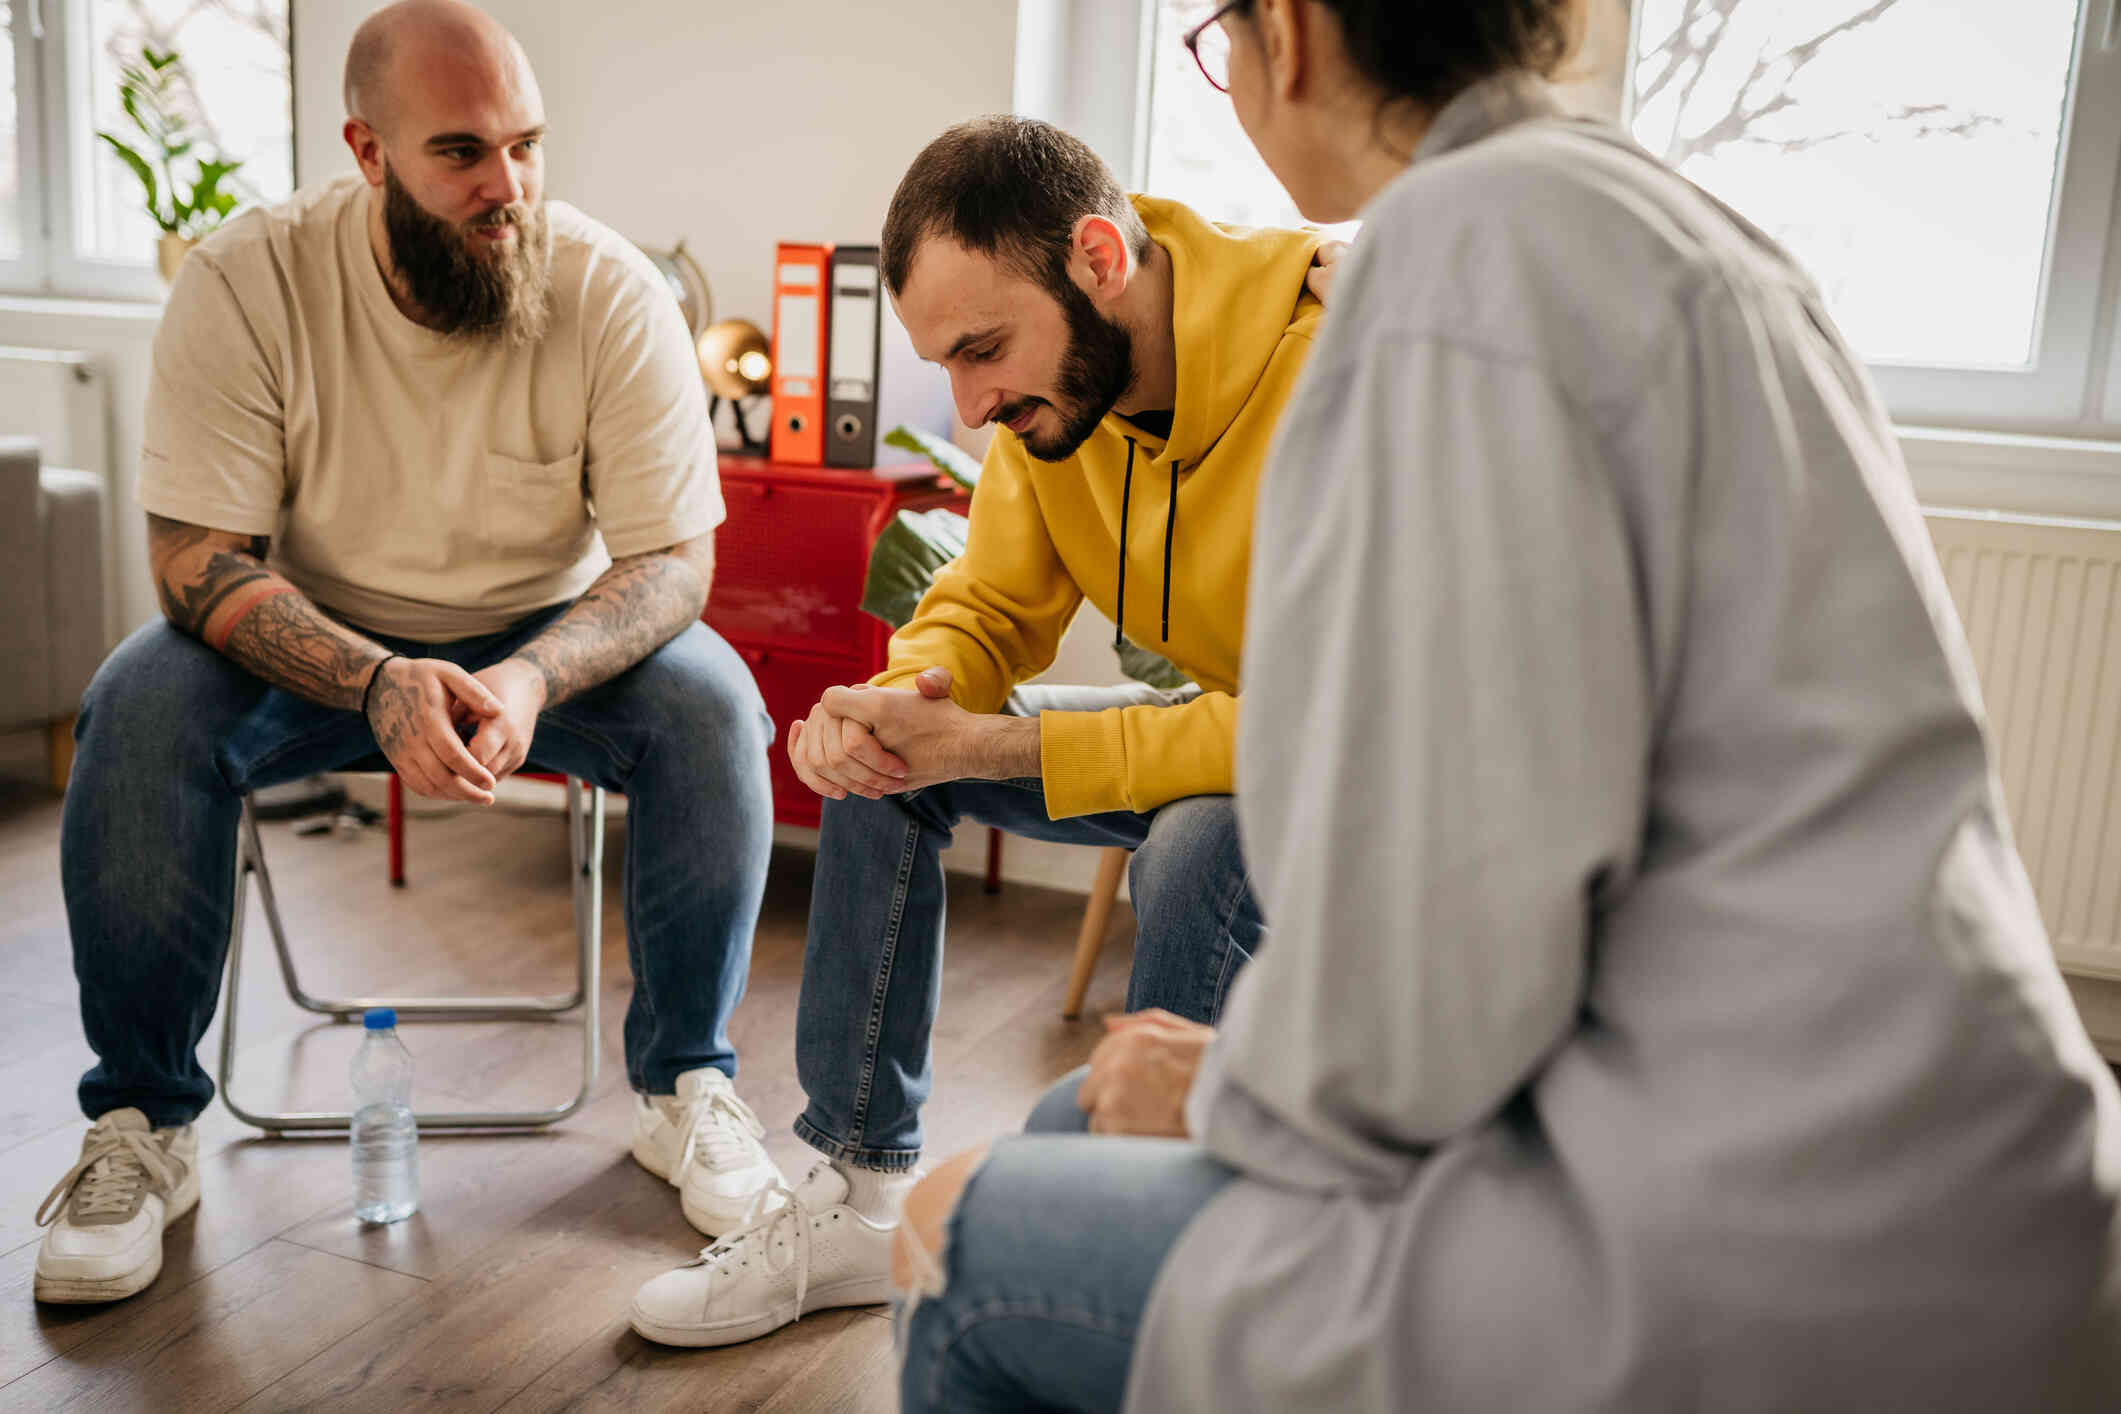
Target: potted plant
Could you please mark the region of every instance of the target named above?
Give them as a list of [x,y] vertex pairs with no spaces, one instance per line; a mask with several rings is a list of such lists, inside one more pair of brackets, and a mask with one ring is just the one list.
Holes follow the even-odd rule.
[[[135,174],[144,189],[144,209],[162,232],[157,250],[159,270],[165,280],[173,280],[179,261],[197,241],[217,227],[238,203],[234,193],[224,189],[224,182],[244,164],[199,150],[199,138],[179,98],[179,90],[192,82],[176,51],[143,46],[138,62],[121,65],[119,91],[122,106],[138,137],[130,142],[107,130],[97,134]],[[190,168],[180,175],[180,163]]]
[[[884,529],[873,546],[861,608],[895,630],[911,619],[937,572],[964,552],[969,521],[954,511],[941,508],[922,511],[901,510]],[[885,444],[925,455],[948,478],[969,492],[975,488],[981,463],[945,438],[903,425],[885,436]],[[1166,659],[1122,636],[1118,648],[1119,668],[1131,678],[1168,691],[1186,684],[1190,679]]]

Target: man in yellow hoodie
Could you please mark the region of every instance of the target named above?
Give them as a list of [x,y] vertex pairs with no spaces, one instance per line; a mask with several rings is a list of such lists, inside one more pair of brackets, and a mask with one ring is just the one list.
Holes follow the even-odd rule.
[[[1213,1022],[1230,981],[1263,939],[1263,922],[1244,875],[1231,790],[1254,496],[1270,439],[1324,312],[1306,286],[1319,241],[1313,233],[1222,229],[1175,202],[1128,196],[1082,142],[1037,121],[997,116],[954,127],[924,149],[900,183],[882,233],[883,278],[919,354],[947,368],[963,421],[998,425],[972,505],[968,545],[891,642],[888,669],[866,686],[832,689],[789,737],[792,762],[825,803],[796,1040],[798,1069],[809,1103],[795,1130],[825,1156],[781,1209],[641,1289],[632,1312],[636,1330],[666,1344],[719,1345],[760,1335],[813,1308],[888,1300],[890,1240],[920,1152],[919,1109],[930,1091],[929,1037],[939,1001],[945,900],[941,853],[962,818],[1053,841],[1133,848],[1130,885],[1139,928],[1127,1007]],[[1179,689],[1018,687],[1047,667],[1084,599],[1192,681]]]

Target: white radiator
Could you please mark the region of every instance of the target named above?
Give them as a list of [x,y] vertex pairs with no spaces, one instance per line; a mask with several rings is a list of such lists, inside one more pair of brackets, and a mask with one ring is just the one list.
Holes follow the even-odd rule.
[[1974,655],[1991,721],[2013,827],[2059,961],[2066,973],[2121,984],[2121,524],[1932,510],[1928,523]]

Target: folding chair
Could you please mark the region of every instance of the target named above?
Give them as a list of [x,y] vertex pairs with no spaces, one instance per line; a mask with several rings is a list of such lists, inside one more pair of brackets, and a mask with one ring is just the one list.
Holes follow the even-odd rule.
[[355,1022],[370,1008],[392,1007],[403,1020],[458,1020],[553,1019],[580,1007],[583,1049],[581,1086],[573,1099],[556,1109],[516,1112],[417,1113],[416,1121],[422,1129],[517,1129],[550,1126],[583,1107],[596,1081],[599,1056],[599,989],[605,796],[600,787],[588,786],[571,777],[565,780],[578,962],[574,992],[565,996],[364,998],[336,999],[314,997],[301,987],[280,916],[254,813],[246,798],[241,819],[219,1068],[220,1097],[240,1120],[271,1133],[347,1129],[352,1121],[350,1111],[287,1112],[252,1110],[237,1101],[233,1084],[248,878],[254,875],[289,997],[298,1007],[341,1023]]

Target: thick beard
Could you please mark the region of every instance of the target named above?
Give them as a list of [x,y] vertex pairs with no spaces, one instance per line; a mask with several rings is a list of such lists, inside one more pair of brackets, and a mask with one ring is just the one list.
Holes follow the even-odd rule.
[[386,167],[384,217],[393,265],[406,293],[424,317],[424,323],[442,334],[528,345],[541,339],[550,326],[551,280],[548,257],[549,240],[544,208],[500,207],[468,226],[511,223],[519,229],[515,240],[498,256],[476,251],[470,232],[432,215],[413,198]]
[[[1045,400],[1061,419],[1061,431],[1049,440],[1032,433],[1020,438],[1029,454],[1045,462],[1060,462],[1074,455],[1134,383],[1131,332],[1105,317],[1072,281],[1062,277],[1053,291],[1068,323],[1069,341],[1061,356],[1055,398]],[[998,409],[996,420],[1007,422],[1036,404],[1035,399]]]

